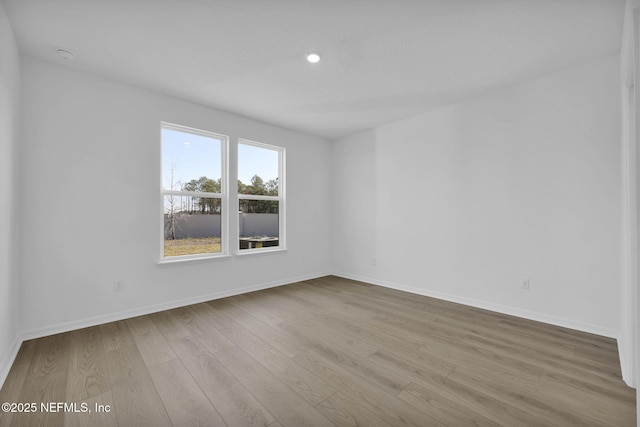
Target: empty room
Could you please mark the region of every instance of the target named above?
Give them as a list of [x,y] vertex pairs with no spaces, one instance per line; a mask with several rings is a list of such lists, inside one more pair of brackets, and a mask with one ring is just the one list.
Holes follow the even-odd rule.
[[0,415],[0,426],[532,426],[637,426],[638,257],[640,0],[272,0],[0,0]]

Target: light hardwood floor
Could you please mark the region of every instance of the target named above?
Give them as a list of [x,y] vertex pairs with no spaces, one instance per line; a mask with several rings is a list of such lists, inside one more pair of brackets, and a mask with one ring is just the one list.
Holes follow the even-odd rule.
[[[92,413],[72,412],[0,413],[0,426],[46,425],[51,426],[272,426],[442,426],[493,425],[513,426],[582,425],[636,426],[635,391],[622,383],[615,340],[339,278],[326,277],[24,342],[0,394],[0,402],[49,402],[86,403]],[[95,413],[95,404],[110,405],[111,412]]]

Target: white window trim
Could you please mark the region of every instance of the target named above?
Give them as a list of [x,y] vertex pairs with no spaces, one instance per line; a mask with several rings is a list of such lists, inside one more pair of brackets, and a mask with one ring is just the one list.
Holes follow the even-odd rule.
[[[279,218],[278,231],[279,246],[268,248],[240,249],[240,244],[239,239],[240,235],[239,224],[236,228],[235,254],[239,255],[262,254],[266,253],[287,251],[286,226],[286,181],[285,172],[286,148],[241,138],[238,138],[238,144],[250,145],[271,150],[278,152],[278,196],[252,195],[243,195],[239,194],[234,211],[239,212],[239,201],[243,199],[248,200],[273,200],[279,202],[278,211]],[[236,187],[238,178],[236,175]]]
[[[162,186],[163,173],[162,166],[162,149],[160,151],[160,166],[159,170],[160,194],[159,198],[160,210],[159,257],[158,264],[162,264],[181,263],[191,261],[200,261],[210,259],[229,258],[229,200],[228,193],[229,136],[208,131],[162,121],[160,124],[160,143],[162,148],[162,129],[166,129],[178,131],[221,140],[221,193],[204,193],[186,191],[164,190]],[[177,256],[169,257],[164,257],[164,235],[165,231],[164,218],[164,197],[167,195],[180,195],[219,198],[221,202],[221,252],[215,253]]]

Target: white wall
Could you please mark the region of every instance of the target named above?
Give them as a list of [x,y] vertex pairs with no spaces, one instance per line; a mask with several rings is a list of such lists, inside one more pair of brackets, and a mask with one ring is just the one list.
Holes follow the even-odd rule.
[[18,52],[12,29],[5,13],[4,6],[0,2],[0,200],[2,200],[0,212],[0,384],[2,384],[11,365],[19,344],[17,320],[18,312],[18,287],[15,266],[17,244],[16,203],[15,181],[18,140],[19,118],[19,95],[20,81]]
[[[328,210],[330,144],[321,139],[70,70],[56,65],[27,58],[22,60],[23,98],[23,169],[20,177],[23,232],[20,239],[21,309],[21,327],[27,336],[41,335],[138,313],[325,274],[330,271]],[[288,251],[182,264],[158,265],[161,219],[159,214],[160,120],[229,135],[233,142],[239,137],[285,147],[287,151],[287,221]],[[115,279],[124,281],[124,292],[112,292]],[[230,215],[231,227],[237,227],[237,215]]]
[[[333,264],[337,274],[615,337],[620,328],[620,104],[618,55],[483,95],[475,99],[373,129],[333,143],[333,189],[335,209],[332,234]],[[519,288],[521,278],[530,278],[531,289],[526,291]]]

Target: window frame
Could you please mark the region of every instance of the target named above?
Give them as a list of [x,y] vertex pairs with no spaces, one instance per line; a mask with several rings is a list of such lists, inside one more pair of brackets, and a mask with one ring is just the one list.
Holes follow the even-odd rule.
[[[286,241],[286,178],[285,174],[286,148],[242,138],[238,138],[236,148],[238,152],[240,144],[248,145],[260,148],[276,151],[278,154],[278,196],[254,195],[246,195],[237,193],[236,210],[240,214],[240,200],[265,200],[278,201],[278,246],[247,249],[240,249],[240,225],[239,220],[236,228],[235,251],[235,255],[248,255],[252,254],[285,251],[287,250]],[[240,159],[238,154],[236,161],[236,171],[240,170]],[[237,173],[235,183],[236,187],[239,178]]]
[[[209,259],[224,258],[229,256],[229,193],[228,189],[229,141],[229,136],[197,128],[161,121],[160,126],[160,238],[160,251],[158,264],[162,264]],[[164,190],[163,185],[163,143],[162,132],[166,129],[219,140],[220,144],[221,178],[220,193],[186,191],[178,190]],[[164,254],[165,250],[165,222],[164,217],[165,213],[164,198],[171,195],[180,196],[220,199],[220,221],[221,241],[220,252],[166,257]]]

